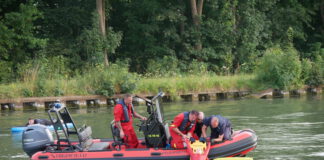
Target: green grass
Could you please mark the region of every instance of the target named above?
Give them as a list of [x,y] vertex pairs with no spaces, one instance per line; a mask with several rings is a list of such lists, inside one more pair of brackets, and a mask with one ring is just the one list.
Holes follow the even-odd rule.
[[188,75],[172,77],[155,77],[141,78],[138,83],[135,93],[144,94],[149,94],[156,93],[160,89],[167,93],[171,95],[177,95],[182,93],[199,92],[227,91],[232,90],[254,90],[258,88],[255,82],[255,75],[242,75],[224,76],[220,76],[212,74],[204,74],[202,75]]
[[0,87],[0,99],[9,98],[33,97],[54,96],[59,96],[80,95],[85,95],[89,94],[85,91],[84,92],[85,87],[81,87],[78,84],[77,80],[74,79],[70,80],[66,80],[60,79],[62,80],[45,80],[43,86],[45,87],[41,89],[37,88],[37,82],[30,81],[28,82],[19,82],[7,84],[1,84]]
[[[137,78],[136,89],[132,91],[133,94],[155,94],[160,88],[166,93],[175,96],[185,93],[198,92],[230,91],[231,90],[252,90],[252,91],[260,89],[260,85],[255,83],[255,75],[246,75],[220,76],[213,74],[204,74],[200,75],[180,75],[172,77],[147,77],[133,76]],[[74,78],[66,79],[62,78],[49,80],[41,80],[22,82],[16,82],[8,84],[0,84],[0,99],[8,98],[31,97],[54,96],[90,95],[96,94],[96,85],[102,81],[107,80],[98,78],[94,75],[88,75],[86,76],[81,76]],[[120,82],[115,79],[113,83],[114,92],[119,94],[121,86]]]

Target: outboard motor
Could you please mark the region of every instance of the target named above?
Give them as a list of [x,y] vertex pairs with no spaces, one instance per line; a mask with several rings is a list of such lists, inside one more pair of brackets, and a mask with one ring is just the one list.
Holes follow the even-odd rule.
[[53,135],[52,134],[46,126],[38,124],[34,124],[36,125],[31,125],[27,127],[27,129],[23,131],[22,140],[23,145],[23,149],[30,157],[37,152],[45,150],[47,146],[52,145],[54,141],[53,139]]

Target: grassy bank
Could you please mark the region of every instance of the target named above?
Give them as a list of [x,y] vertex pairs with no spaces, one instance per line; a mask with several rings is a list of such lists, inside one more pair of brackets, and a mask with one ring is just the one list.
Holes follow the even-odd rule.
[[84,95],[90,95],[99,94],[109,96],[115,94],[129,92],[136,94],[151,94],[155,93],[160,89],[169,94],[174,95],[180,93],[199,92],[235,90],[247,90],[245,89],[256,90],[261,87],[255,84],[255,75],[249,75],[220,76],[213,74],[187,75],[181,75],[170,77],[145,77],[134,74],[130,74],[122,68],[120,69],[116,68],[113,70],[119,70],[114,72],[104,71],[99,74],[96,72],[90,72],[87,74],[73,78],[66,79],[62,78],[46,80],[42,79],[36,79],[32,81],[20,82],[16,82],[8,84],[0,84],[0,98],[38,97],[49,96],[61,96]]
[[257,86],[255,83],[255,75],[242,75],[224,76],[220,76],[212,74],[203,74],[201,75],[189,75],[170,77],[158,77],[142,78],[139,82],[135,92],[136,93],[148,94],[157,92],[159,88],[168,93],[172,95],[176,95],[179,93],[202,92],[220,91],[235,90],[258,90]]
[[64,68],[53,66],[49,68],[50,63],[33,63],[25,66],[17,77],[15,82],[0,84],[0,99],[8,98],[31,97],[62,96],[89,95],[98,95],[111,96],[115,94],[125,93],[142,94],[150,95],[156,93],[160,89],[176,98],[176,95],[194,92],[210,92],[221,91],[244,90],[257,91],[270,88],[289,91],[301,88],[305,85],[314,87],[322,85],[324,81],[323,62],[321,58],[315,63],[304,59],[300,61],[295,50],[291,49],[272,48],[266,51],[265,55],[261,58],[257,70],[251,74],[242,74],[222,76],[218,75],[214,72],[208,71],[206,66],[202,65],[198,65],[187,72],[182,71],[177,69],[177,67],[169,68],[169,64],[154,66],[153,69],[144,76],[136,73],[129,72],[130,67],[124,62],[112,64],[108,67],[100,64],[86,68],[81,73],[68,74]]

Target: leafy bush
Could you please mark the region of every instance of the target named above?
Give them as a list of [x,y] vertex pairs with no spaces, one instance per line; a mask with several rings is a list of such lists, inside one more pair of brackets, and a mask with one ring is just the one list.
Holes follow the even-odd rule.
[[114,87],[111,81],[105,81],[99,84],[97,89],[95,90],[95,94],[107,96],[112,96],[114,93]]
[[316,62],[312,63],[311,69],[310,69],[308,78],[306,79],[305,84],[306,84],[312,87],[316,87],[322,84],[323,84],[323,61],[321,59],[317,59],[319,60],[316,60]]
[[188,73],[193,74],[203,74],[208,72],[207,67],[208,67],[207,64],[206,64],[202,62],[198,62],[198,61],[194,59],[189,65],[188,72]]
[[11,62],[1,61],[0,59],[0,83],[4,83],[9,82],[11,81],[13,77],[12,78],[13,74],[12,70],[11,66],[12,68],[12,64]]
[[22,88],[22,96],[25,97],[32,97],[33,95],[33,91],[29,88],[25,87],[27,88]]
[[55,82],[55,86],[53,92],[55,97],[56,96],[63,96],[64,94],[63,84],[60,83],[63,81],[57,80]]
[[102,65],[98,65],[94,68],[88,71],[84,76],[85,83],[88,83],[89,85],[87,89],[89,94],[98,94],[108,96],[112,96],[113,94],[124,93],[129,93],[133,91],[135,89],[137,80],[137,75],[132,73],[128,73],[128,65],[121,66],[123,65],[120,64],[112,64],[108,67],[106,67]]
[[298,56],[297,52],[293,47],[289,47],[284,50],[278,47],[267,49],[264,55],[261,59],[260,63],[257,70],[257,78],[261,83],[265,83],[272,87],[276,89],[284,89],[288,90],[295,89],[302,84],[301,77],[301,63]]
[[309,79],[310,75],[310,72],[312,68],[312,62],[308,59],[302,59],[301,64],[302,68],[301,77],[302,81],[305,82]]
[[301,56],[309,59],[314,62],[315,61],[317,60],[320,55],[324,56],[324,47],[322,43],[323,42],[313,42],[315,43],[311,43],[307,44],[308,52],[303,52],[302,51]]
[[178,74],[179,72],[178,64],[178,60],[176,57],[170,56],[165,56],[161,59],[157,59],[151,60],[148,62],[147,73],[148,73],[147,76],[173,76]]
[[323,70],[324,64],[320,56],[317,56],[316,61],[314,62],[312,62],[308,59],[303,59],[302,64],[302,79],[305,84],[308,85],[312,87],[316,87],[322,84],[323,84]]
[[47,94],[47,90],[46,87],[47,89],[46,80],[44,79],[37,79],[36,83],[35,81],[35,86],[36,88],[35,89],[34,96],[40,97],[43,96],[50,96]]
[[71,71],[68,69],[67,64],[67,59],[60,55],[61,56],[47,57],[49,58],[42,57],[36,58],[38,59],[29,60],[24,63],[18,65],[18,75],[22,81],[35,81],[40,78],[43,79],[56,79],[62,77],[68,77],[68,76]]
[[17,95],[19,88],[16,84],[12,83],[13,84],[6,84],[0,85],[0,97],[1,99],[6,98],[15,98],[20,96],[18,95]]

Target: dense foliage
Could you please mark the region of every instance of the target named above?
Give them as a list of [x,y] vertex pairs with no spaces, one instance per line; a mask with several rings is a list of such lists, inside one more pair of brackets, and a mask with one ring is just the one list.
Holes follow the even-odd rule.
[[258,67],[257,72],[258,78],[261,82],[266,83],[275,88],[280,89],[287,89],[285,90],[297,89],[301,84],[301,72],[302,74],[301,63],[296,50],[291,48],[283,49],[276,47],[275,48],[271,48],[267,50],[262,58]]
[[[184,0],[104,0],[106,31],[101,34],[96,1],[82,0],[0,0],[0,83],[7,84],[17,81],[22,83],[33,82],[33,86],[26,86],[22,93],[27,96],[41,96],[46,95],[48,91],[44,91],[44,86],[57,82],[56,86],[61,86],[61,79],[86,78],[91,72],[94,79],[89,78],[95,90],[83,92],[97,94],[110,95],[116,92],[126,92],[135,89],[132,75],[141,74],[147,77],[154,76],[172,76],[186,74],[192,74],[211,73],[219,75],[250,73],[257,71],[259,80],[273,87],[284,89],[291,89],[306,84],[312,86],[323,84],[324,36],[324,0],[287,0]],[[59,95],[66,95],[60,87],[53,86],[51,91]],[[110,66],[103,66],[105,58],[109,58]],[[115,63],[127,70],[120,70],[113,67]],[[114,81],[112,76],[117,76],[121,82]],[[119,77],[114,72],[123,73]]]

